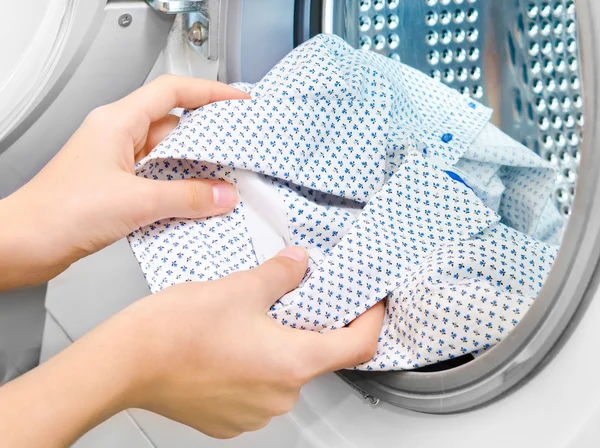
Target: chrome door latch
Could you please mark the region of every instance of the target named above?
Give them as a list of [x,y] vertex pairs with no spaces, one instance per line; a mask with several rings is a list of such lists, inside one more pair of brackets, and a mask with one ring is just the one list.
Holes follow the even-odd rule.
[[149,5],[158,11],[169,14],[186,13],[192,12],[199,11],[204,0],[146,0]]

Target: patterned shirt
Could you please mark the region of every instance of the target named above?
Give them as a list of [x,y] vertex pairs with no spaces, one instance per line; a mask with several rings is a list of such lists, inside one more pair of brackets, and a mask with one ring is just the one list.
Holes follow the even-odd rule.
[[255,85],[239,84],[253,99],[218,102],[183,114],[179,126],[136,167],[138,176],[165,180],[191,178],[222,179],[238,185],[242,202],[228,215],[196,220],[174,218],[158,222],[133,232],[128,239],[153,292],[180,282],[213,280],[238,270],[251,268],[287,244],[306,246],[311,258],[307,274],[299,287],[279,300],[269,312],[279,323],[303,330],[326,331],[345,326],[380,300],[387,298],[385,318],[374,359],[356,368],[366,370],[410,369],[492,347],[513,329],[538,294],[553,263],[564,222],[549,199],[556,174],[548,163],[489,124],[491,110],[409,67],[372,52],[353,49],[338,37],[319,35],[294,50]]

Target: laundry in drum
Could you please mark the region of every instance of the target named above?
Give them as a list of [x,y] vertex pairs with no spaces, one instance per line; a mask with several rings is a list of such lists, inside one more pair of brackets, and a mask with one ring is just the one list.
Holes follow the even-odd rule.
[[133,232],[128,239],[153,292],[184,281],[207,281],[255,266],[289,244],[303,245],[310,251],[309,271],[299,287],[280,299],[268,313],[279,323],[302,330],[325,331],[343,327],[379,301],[387,298],[385,317],[375,358],[355,368],[363,370],[395,370],[412,369],[495,346],[517,325],[541,289],[557,253],[565,221],[550,198],[557,174],[550,164],[490,124],[491,110],[407,65],[373,52],[354,49],[337,36],[318,35],[295,49],[256,84],[235,84],[251,94],[252,99],[218,102],[183,114],[178,126],[137,167],[137,175],[152,179],[211,178],[238,184],[241,204],[228,215],[196,220],[174,218],[158,222]]

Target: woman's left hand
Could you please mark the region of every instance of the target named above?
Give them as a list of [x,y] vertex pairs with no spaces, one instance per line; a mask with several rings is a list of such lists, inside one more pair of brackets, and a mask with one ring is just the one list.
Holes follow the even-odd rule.
[[250,98],[248,94],[218,82],[165,75],[116,102],[98,108],[91,112],[78,130],[48,165],[31,181],[12,195],[0,201],[0,216],[4,228],[0,240],[0,289],[45,281],[60,273],[76,260],[103,248],[142,226],[167,217],[197,218],[227,213],[237,204],[237,192],[232,185],[220,181],[191,179],[170,181],[157,181],[135,177],[134,165],[152,150],[177,124],[178,118],[168,113],[174,108],[196,108],[215,101]]

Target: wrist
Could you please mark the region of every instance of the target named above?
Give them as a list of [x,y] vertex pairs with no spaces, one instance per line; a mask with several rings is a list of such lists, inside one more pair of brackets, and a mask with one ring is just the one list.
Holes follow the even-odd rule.
[[93,331],[99,335],[90,334],[91,337],[97,337],[106,341],[113,341],[114,349],[110,350],[116,353],[120,375],[116,392],[118,396],[118,406],[121,410],[133,408],[149,409],[152,402],[154,394],[158,394],[163,378],[164,366],[162,349],[164,338],[156,338],[157,334],[156,327],[160,325],[153,314],[148,315],[145,311],[145,301],[152,300],[152,296],[140,300],[114,316],[100,327]]
[[0,219],[3,224],[3,230],[0,234],[0,271],[2,275],[0,279],[0,290],[20,286],[31,285],[37,283],[42,263],[39,257],[39,253],[35,248],[34,237],[35,237],[30,217],[19,207],[12,195],[0,201]]
[[0,290],[42,283],[52,278],[67,268],[71,263],[68,257],[56,249],[61,246],[56,241],[56,235],[44,223],[48,221],[48,217],[44,216],[44,212],[34,205],[29,203],[17,193],[0,200],[0,219],[3,229],[0,233],[0,286]]
[[136,347],[139,343],[131,341],[132,337],[120,330],[109,320],[73,344],[69,349],[71,353],[65,353],[64,366],[77,367],[71,376],[80,383],[81,392],[93,403],[94,415],[89,417],[98,420],[96,424],[115,414],[131,407],[131,397],[141,377],[139,367],[136,361]]

